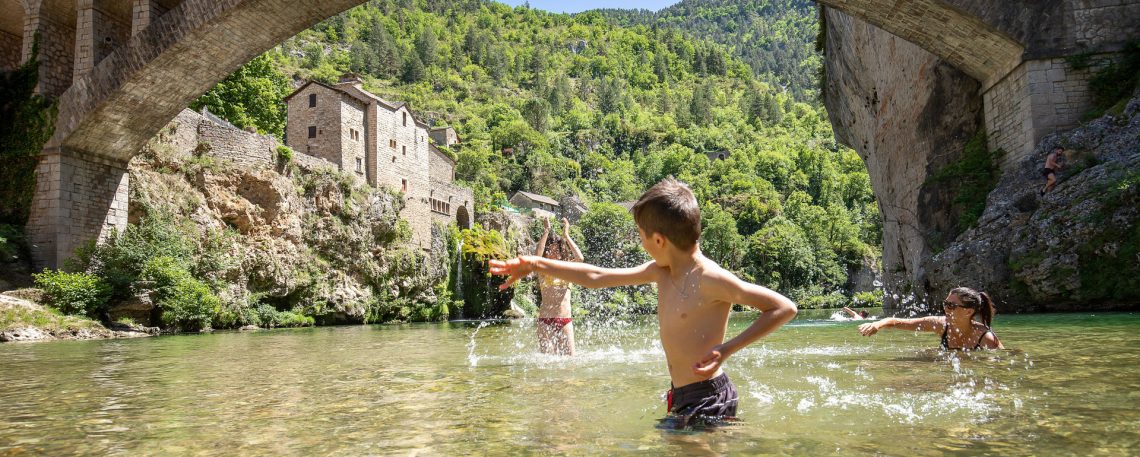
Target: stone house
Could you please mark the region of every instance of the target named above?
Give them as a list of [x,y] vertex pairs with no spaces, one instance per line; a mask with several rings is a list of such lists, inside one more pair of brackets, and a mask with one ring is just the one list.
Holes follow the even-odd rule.
[[561,214],[561,206],[558,201],[546,196],[522,191],[518,191],[509,199],[509,203],[517,208],[533,210],[541,216],[551,217]]
[[363,89],[361,81],[352,75],[346,75],[336,84],[332,86],[310,80],[284,99],[287,106],[286,144],[297,152],[326,160],[344,172],[352,173],[372,186],[385,186],[403,193],[407,202],[400,216],[411,224],[413,243],[425,248],[430,246],[432,221],[449,222],[454,221],[464,228],[470,227],[474,202],[472,190],[454,184],[455,159],[438,147],[448,147],[460,141],[452,128],[442,129],[445,144],[431,145],[428,125],[417,119],[406,103],[388,101]]

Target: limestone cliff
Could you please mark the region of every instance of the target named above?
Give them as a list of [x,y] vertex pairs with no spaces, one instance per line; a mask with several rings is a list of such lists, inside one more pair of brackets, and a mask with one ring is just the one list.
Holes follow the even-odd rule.
[[839,140],[855,149],[867,165],[883,222],[883,277],[888,291],[886,303],[887,307],[902,307],[916,297],[921,303],[933,291],[925,281],[924,260],[933,254],[932,247],[943,237],[951,239],[956,235],[956,214],[942,210],[954,198],[950,189],[927,184],[927,177],[959,158],[965,145],[981,127],[982,102],[976,81],[915,45],[841,12],[824,7],[825,47],[825,72],[823,93],[833,127]]
[[435,287],[446,279],[448,256],[445,242],[435,242],[436,256],[409,245],[410,230],[397,217],[403,203],[397,194],[367,186],[363,181],[339,172],[320,160],[297,155],[286,162],[276,154],[273,139],[232,129],[188,110],[179,115],[130,165],[131,194],[131,224],[150,214],[171,214],[174,221],[190,220],[198,244],[221,244],[208,249],[218,255],[203,279],[226,287],[218,296],[239,316],[243,307],[268,304],[282,310],[294,310],[325,323],[372,322],[390,320],[424,320],[446,318],[448,302],[439,299]]
[[[982,133],[982,104],[978,82],[920,48],[871,25],[837,11],[824,8],[825,54],[824,98],[838,139],[856,149],[867,164],[884,223],[884,273],[888,309],[924,308],[938,302],[949,289],[961,285],[990,291],[1002,311],[1077,310],[1134,307],[1140,302],[1140,225],[1137,171],[1140,160],[1140,103],[1134,100],[1121,116],[1101,118],[1080,128],[1046,137],[1030,156],[999,172],[995,166],[989,185],[994,185],[976,222],[962,223],[962,183],[936,179],[943,170],[962,161],[969,141]],[[1061,173],[1061,183],[1054,192],[1041,198],[1037,193],[1043,183],[1039,171],[1045,151],[1060,143],[1070,149],[1071,165]]]

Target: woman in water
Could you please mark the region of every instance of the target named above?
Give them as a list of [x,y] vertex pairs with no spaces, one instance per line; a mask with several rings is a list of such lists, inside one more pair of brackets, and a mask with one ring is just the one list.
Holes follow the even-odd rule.
[[[540,352],[564,355],[574,355],[573,325],[571,315],[571,304],[570,283],[553,277],[539,275],[539,282],[541,298],[537,330]],[[550,234],[550,220],[544,218],[545,230],[538,242],[535,255],[552,259],[581,262],[584,258],[579,248],[569,236],[569,223],[567,219],[562,218],[563,228],[561,237]]]
[[858,329],[863,336],[872,336],[884,327],[916,331],[937,332],[941,334],[941,347],[946,350],[1005,349],[992,329],[991,325],[995,310],[992,300],[986,293],[963,287],[952,289],[943,303],[944,315],[910,319],[888,318],[860,325]]

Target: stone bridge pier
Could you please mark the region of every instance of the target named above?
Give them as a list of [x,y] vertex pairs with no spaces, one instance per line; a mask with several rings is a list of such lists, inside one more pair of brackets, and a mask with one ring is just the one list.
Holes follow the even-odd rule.
[[58,99],[59,112],[53,136],[43,149],[36,171],[37,184],[26,229],[36,267],[61,267],[79,246],[126,227],[129,195],[128,163],[157,132],[193,100],[249,60],[291,36],[364,0],[0,0],[0,70],[11,70],[30,58],[34,41],[38,38],[39,92]]

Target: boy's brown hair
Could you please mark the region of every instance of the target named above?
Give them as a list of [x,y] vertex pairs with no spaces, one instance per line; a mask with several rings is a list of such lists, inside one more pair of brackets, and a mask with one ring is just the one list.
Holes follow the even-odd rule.
[[648,234],[659,233],[681,250],[690,250],[699,239],[701,231],[701,212],[696,198],[687,185],[670,176],[648,189],[630,209],[637,225]]

